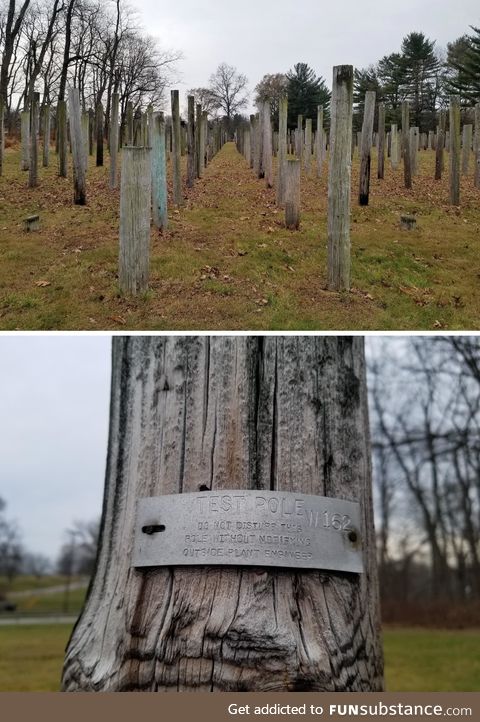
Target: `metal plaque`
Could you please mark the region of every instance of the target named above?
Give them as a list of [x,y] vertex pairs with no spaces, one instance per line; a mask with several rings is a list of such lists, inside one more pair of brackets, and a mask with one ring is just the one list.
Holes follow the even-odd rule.
[[133,566],[138,568],[159,566],[222,565],[258,566],[332,570],[359,573],[363,572],[362,543],[360,536],[360,504],[344,500],[284,492],[252,491],[237,490],[174,495],[139,499],[137,510]]

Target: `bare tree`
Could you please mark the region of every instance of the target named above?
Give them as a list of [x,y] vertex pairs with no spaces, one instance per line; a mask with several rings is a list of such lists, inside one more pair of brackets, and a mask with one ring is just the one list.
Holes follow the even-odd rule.
[[13,581],[14,577],[20,573],[23,556],[23,548],[21,542],[20,532],[16,523],[6,518],[5,512],[6,504],[0,497],[0,575],[6,577],[9,582]]
[[248,80],[246,76],[238,72],[236,68],[225,63],[221,63],[214,74],[210,76],[210,89],[218,104],[218,108],[223,110],[225,115],[229,132],[231,131],[233,117],[248,104],[248,94],[246,91],[248,84]]

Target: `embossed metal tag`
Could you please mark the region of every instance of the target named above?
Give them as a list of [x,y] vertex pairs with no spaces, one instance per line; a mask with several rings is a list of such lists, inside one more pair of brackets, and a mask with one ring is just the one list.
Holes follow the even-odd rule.
[[363,572],[362,543],[360,536],[360,505],[351,501],[285,492],[249,491],[238,490],[175,495],[140,499],[137,508],[133,567],[206,565],[229,565],[279,567],[330,570],[359,573]]

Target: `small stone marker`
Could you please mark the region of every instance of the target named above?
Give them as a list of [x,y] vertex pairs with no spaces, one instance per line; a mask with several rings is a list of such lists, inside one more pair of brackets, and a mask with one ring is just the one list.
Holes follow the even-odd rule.
[[24,219],[24,230],[27,232],[34,232],[39,230],[40,226],[40,215],[33,215]]
[[414,216],[406,215],[402,215],[400,220],[401,224],[401,228],[404,230],[409,230],[407,231],[415,230],[417,226],[417,221],[415,217]]

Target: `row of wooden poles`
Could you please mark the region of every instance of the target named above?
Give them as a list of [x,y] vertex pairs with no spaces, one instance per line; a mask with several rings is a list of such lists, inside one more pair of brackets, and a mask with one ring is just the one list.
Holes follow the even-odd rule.
[[[155,113],[152,105],[143,113],[134,113],[133,103],[127,103],[125,123],[121,127],[119,115],[120,99],[118,94],[113,94],[109,122],[110,186],[113,191],[118,185],[118,154],[122,147],[152,147],[154,138],[153,131],[155,123],[159,124],[161,135],[164,139],[167,159],[174,159],[176,169],[176,149],[180,148],[180,156],[189,155],[187,185],[192,188],[195,178],[202,177],[207,164],[225,141],[225,131],[219,123],[209,125],[207,114],[191,95],[188,100],[188,123],[181,122],[179,108],[179,91],[172,91],[172,119],[166,119],[162,113]],[[68,141],[73,156],[74,166],[74,203],[81,205],[86,204],[86,175],[89,155],[93,155],[94,142],[96,141],[96,166],[104,166],[105,115],[102,103],[98,103],[95,110],[81,111],[79,92],[74,87],[69,90],[68,104],[60,101],[57,108],[56,127],[56,143],[59,162],[59,177],[67,177]],[[43,167],[50,167],[51,124],[52,116],[50,105],[40,106],[40,95],[36,92],[28,110],[21,112],[21,169],[29,172],[29,187],[38,187],[38,170],[40,125],[43,139]],[[181,181],[174,184],[174,203],[182,205]],[[161,228],[166,228],[166,216],[162,216]],[[194,133],[193,138],[188,138],[192,128]],[[192,147],[195,154],[194,159],[191,152]]]
[[[402,130],[394,123],[386,134],[385,105],[380,103],[378,109],[378,131],[374,133],[376,94],[370,91],[366,93],[362,133],[353,134],[353,66],[336,66],[333,71],[330,133],[325,132],[323,107],[318,107],[317,134],[312,133],[312,120],[308,119],[303,129],[303,117],[299,116],[297,129],[289,133],[287,124],[288,99],[282,98],[279,105],[279,132],[273,133],[270,102],[262,103],[259,114],[250,116],[250,122],[237,133],[237,146],[259,179],[264,177],[268,188],[272,188],[276,183],[276,198],[278,206],[285,208],[285,222],[288,229],[298,229],[300,224],[301,171],[302,165],[309,174],[315,158],[319,178],[329,149],[328,203],[328,288],[334,291],[350,290],[351,261],[350,226],[351,200],[351,171],[355,148],[359,148],[360,158],[359,205],[369,204],[372,158],[372,148],[376,146],[378,151],[378,179],[384,179],[386,154],[391,160],[392,168],[396,171],[403,159],[405,188],[412,189],[412,179],[417,172],[418,151],[423,147],[436,150],[435,179],[441,179],[444,166],[444,150],[448,149],[450,158],[450,201],[457,207],[460,203],[460,176],[468,174],[472,149],[474,153],[474,185],[480,189],[480,102],[475,109],[475,134],[471,124],[465,124],[461,135],[460,100],[457,96],[450,97],[450,131],[446,130],[446,111],[441,111],[437,131],[421,135],[418,128],[410,126],[410,109],[408,101],[402,104]],[[276,154],[278,160],[276,182],[274,181],[273,158]],[[297,155],[294,160],[288,155]]]

